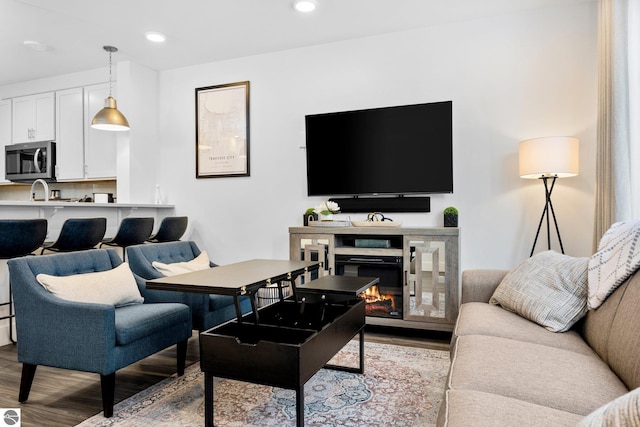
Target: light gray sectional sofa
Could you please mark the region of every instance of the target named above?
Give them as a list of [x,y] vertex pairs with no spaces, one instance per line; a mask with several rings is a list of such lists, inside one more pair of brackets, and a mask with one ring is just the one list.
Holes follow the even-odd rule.
[[[640,274],[635,273],[621,285],[595,310],[591,310],[567,332],[551,332],[543,327],[499,306],[487,303],[508,271],[486,270],[464,271],[462,278],[462,304],[452,339],[451,366],[443,403],[439,413],[438,426],[516,426],[520,427],[533,426],[614,425],[638,425],[637,410],[640,405],[638,390],[628,393],[640,386]],[[617,413],[604,422],[601,417],[592,424],[586,423],[595,420],[592,411],[623,395],[635,398],[626,408],[636,414]]]

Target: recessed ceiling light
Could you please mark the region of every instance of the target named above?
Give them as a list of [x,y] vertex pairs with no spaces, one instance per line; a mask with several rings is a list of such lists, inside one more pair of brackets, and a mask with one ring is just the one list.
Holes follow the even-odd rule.
[[42,51],[51,50],[51,47],[37,41],[29,40],[27,40],[23,42],[24,46],[29,48],[35,51]]
[[163,34],[158,32],[152,31],[150,31],[145,33],[145,37],[150,41],[158,43],[161,43],[166,41],[166,36]]
[[301,12],[305,12],[305,13],[313,11],[317,6],[317,2],[314,0],[296,0],[294,3],[294,7],[297,11]]

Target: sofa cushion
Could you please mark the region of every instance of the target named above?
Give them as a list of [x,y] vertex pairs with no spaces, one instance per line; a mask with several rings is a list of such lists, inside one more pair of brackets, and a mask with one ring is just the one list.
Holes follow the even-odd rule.
[[581,427],[609,427],[636,426],[640,425],[640,388],[638,388],[597,409],[582,420],[579,425]]
[[456,390],[473,390],[496,394],[564,411],[572,412],[584,416],[606,403],[629,391],[616,375],[595,354],[587,355],[542,345],[497,337],[472,335],[462,336],[457,339],[452,360],[449,388]]
[[606,363],[608,363],[608,354],[610,337],[612,325],[621,300],[625,293],[626,289],[630,282],[635,279],[640,280],[640,275],[635,275],[622,285],[617,288],[603,303],[601,306],[594,310],[589,310],[581,323],[581,334],[587,343],[601,358]]
[[559,427],[574,426],[582,419],[581,415],[555,409],[499,395],[471,390],[448,390],[445,395],[444,413],[439,413],[439,426],[458,427],[466,427],[470,426],[479,427],[513,426],[524,427]]
[[229,306],[234,306],[235,303],[233,297],[229,296],[218,295],[211,294],[209,297],[209,309],[213,311],[220,310]]
[[41,273],[36,276],[37,281],[46,289],[54,295],[60,298],[71,301],[102,304],[117,306],[144,302],[134,277],[127,263],[123,263],[113,269],[104,271],[64,276],[57,276]]
[[508,273],[498,287],[491,298],[490,303],[499,305],[543,326],[552,332],[562,332],[567,330],[583,317],[587,310],[587,266],[588,258],[575,258],[552,251],[547,251],[536,254]]
[[189,261],[177,262],[168,264],[157,261],[152,261],[152,266],[159,272],[165,276],[172,276],[210,268],[210,262],[206,251],[202,251],[197,257]]
[[487,335],[500,337],[535,343],[591,355],[593,351],[576,331],[571,330],[560,334],[551,332],[541,326],[522,317],[515,313],[506,310],[498,306],[485,303],[466,303],[461,306],[459,315],[454,332],[454,336],[471,335]]
[[631,276],[640,266],[640,220],[634,220],[615,223],[609,229],[602,238],[599,244],[598,251],[589,259],[588,270],[589,291],[588,295],[588,305],[591,310],[600,306],[605,299],[621,284]]
[[115,318],[116,340],[117,345],[126,345],[140,339],[148,337],[156,333],[160,333],[169,329],[180,323],[191,323],[191,314],[188,306],[180,303],[161,303],[157,304],[142,304],[120,307],[115,310]]
[[619,302],[616,313],[610,328],[607,349],[608,364],[629,389],[634,389],[640,386],[640,332],[640,311],[638,306],[640,299],[640,274],[635,274],[629,281]]

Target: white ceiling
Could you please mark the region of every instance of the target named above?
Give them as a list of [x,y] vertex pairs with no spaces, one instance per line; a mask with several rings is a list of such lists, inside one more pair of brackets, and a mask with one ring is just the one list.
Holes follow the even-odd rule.
[[[291,0],[0,0],[0,86],[30,80],[108,66],[108,54],[101,48],[105,44],[120,48],[113,61],[130,60],[156,70],[162,70],[232,58],[442,24],[555,5],[580,3],[595,0],[317,0],[318,8],[312,14],[302,14],[293,10]],[[162,45],[153,44],[144,38],[144,32],[153,30],[165,33],[169,39]],[[23,46],[24,40],[34,40],[49,46],[49,50],[37,52]]]

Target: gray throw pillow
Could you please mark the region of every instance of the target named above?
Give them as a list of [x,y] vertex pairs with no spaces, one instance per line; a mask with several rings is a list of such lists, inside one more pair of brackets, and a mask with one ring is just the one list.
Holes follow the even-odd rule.
[[587,311],[587,300],[588,296],[587,277],[588,258],[578,258],[565,255],[552,251],[546,251],[537,254],[527,260],[508,273],[499,285],[490,299],[490,303],[498,305],[538,324],[553,332],[563,332],[569,330]]

